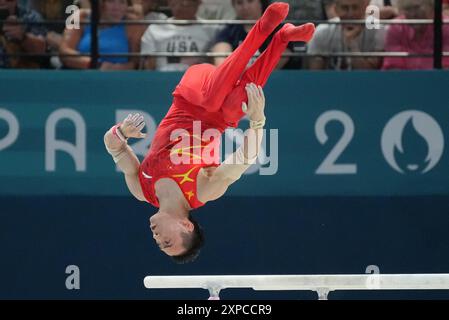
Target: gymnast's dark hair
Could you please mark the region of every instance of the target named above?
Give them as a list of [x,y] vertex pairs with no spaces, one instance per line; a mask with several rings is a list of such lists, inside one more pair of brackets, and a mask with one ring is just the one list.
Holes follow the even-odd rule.
[[189,212],[189,219],[192,223],[194,225],[194,229],[192,233],[183,233],[182,235],[183,241],[183,245],[187,248],[187,251],[180,255],[174,256],[171,257],[174,262],[178,264],[184,264],[192,262],[199,256],[202,247],[203,247],[205,239],[204,238],[204,234],[203,230],[196,220],[195,221]]

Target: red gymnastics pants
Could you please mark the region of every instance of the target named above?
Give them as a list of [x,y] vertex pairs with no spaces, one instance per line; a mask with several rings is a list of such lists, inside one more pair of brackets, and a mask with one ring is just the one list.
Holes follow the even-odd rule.
[[261,54],[252,66],[247,69],[246,68],[250,60],[270,34],[265,33],[261,31],[261,20],[259,20],[250,31],[245,39],[237,49],[218,67],[208,64],[194,65],[188,69],[174,92],[175,96],[179,94],[191,104],[204,108],[207,112],[214,113],[219,112],[228,125],[235,127],[240,119],[245,115],[241,108],[242,102],[247,102],[247,94],[245,89],[246,83],[254,83],[264,87],[270,75],[277,65],[288,44],[288,41],[284,41],[281,36],[280,31],[276,33],[267,49]]

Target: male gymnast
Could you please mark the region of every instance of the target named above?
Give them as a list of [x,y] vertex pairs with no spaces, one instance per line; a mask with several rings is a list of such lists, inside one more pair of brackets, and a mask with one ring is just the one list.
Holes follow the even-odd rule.
[[[258,58],[253,65],[247,68],[248,62],[266,39],[288,15],[289,4],[276,2],[270,5],[248,34],[240,46],[218,67],[208,64],[192,65],[185,73],[173,93],[173,102],[167,114],[159,125],[147,154],[141,165],[137,157],[127,143],[128,138],[144,138],[145,134],[141,132],[145,125],[143,117],[138,114],[130,115],[122,122],[112,127],[104,136],[106,148],[125,176],[126,185],[137,200],[148,202],[160,210],[150,218],[150,226],[155,240],[160,249],[178,263],[191,262],[197,257],[205,239],[200,226],[191,216],[191,211],[221,197],[232,184],[256,161],[263,136],[263,129],[266,120],[264,112],[265,102],[263,88],[290,41],[309,42],[316,28],[310,23],[298,27],[287,23],[275,34],[269,46]],[[229,127],[237,127],[239,120],[246,115],[249,117],[250,126],[245,132],[243,144],[230,156],[220,164],[218,148],[221,134]],[[200,124],[200,134],[198,134],[198,124]]]

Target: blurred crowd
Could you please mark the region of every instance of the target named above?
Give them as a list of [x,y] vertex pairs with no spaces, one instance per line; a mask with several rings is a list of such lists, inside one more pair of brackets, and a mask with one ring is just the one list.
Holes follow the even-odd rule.
[[[106,24],[99,25],[98,42],[100,57],[94,66],[90,57],[91,47],[91,9],[89,0],[0,0],[0,68],[53,69],[146,70],[171,71],[185,71],[190,65],[206,62],[218,65],[222,63],[226,55],[236,49],[251,28],[252,24],[234,24],[224,21],[220,24],[178,24],[170,23],[176,20],[258,20],[271,1],[267,0],[98,0],[100,20]],[[433,60],[432,56],[412,57],[356,57],[356,53],[373,52],[403,52],[415,54],[432,55],[434,46],[433,24],[396,24],[375,26],[372,20],[366,24],[337,24],[339,20],[365,19],[373,7],[381,19],[434,19],[434,0],[286,0],[291,5],[289,20],[315,21],[318,25],[315,36],[310,43],[291,43],[285,53],[308,53],[308,57],[287,55],[278,63],[278,69],[346,70],[365,69],[433,69]],[[449,23],[443,26],[443,51],[449,52]],[[189,56],[179,57],[175,53],[189,53],[200,54],[208,52],[217,53],[216,57]],[[449,0],[443,0],[443,18],[449,15]],[[260,48],[251,64],[271,41],[271,36]],[[449,56],[442,59],[444,68],[449,68]],[[123,22],[147,20],[147,24],[135,24]],[[336,53],[351,53],[347,57],[334,55]],[[75,18],[78,14],[81,23],[77,27]],[[72,10],[74,5],[81,9],[77,12]]]

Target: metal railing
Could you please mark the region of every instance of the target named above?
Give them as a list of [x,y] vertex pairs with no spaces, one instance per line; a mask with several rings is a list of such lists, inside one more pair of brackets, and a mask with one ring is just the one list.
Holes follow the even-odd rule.
[[[124,20],[119,23],[129,25],[143,25],[158,24],[162,25],[166,24],[175,25],[226,25],[230,24],[237,25],[251,25],[257,22],[257,20],[232,20],[226,20]],[[311,22],[315,24],[328,24],[332,25],[349,24],[362,24],[364,25],[368,22],[364,19],[346,20],[316,20],[310,19],[308,20],[285,20],[284,22],[298,25]],[[378,19],[379,24],[388,25],[404,24],[407,25],[422,25],[433,24],[434,20],[432,19],[391,19],[387,20],[383,19]],[[44,25],[65,24],[67,20],[45,20],[47,21],[33,22],[26,22],[30,25]],[[118,24],[116,22],[100,20],[97,24],[104,25],[109,25]],[[19,21],[8,21],[0,20],[2,22],[14,25],[15,24],[23,24]],[[93,23],[90,21],[80,21],[80,25],[89,25]],[[449,19],[442,20],[445,24],[449,24]]]
[[[434,57],[433,53],[425,54],[402,52],[336,52],[332,53],[313,54],[305,53],[284,53],[283,57],[326,57],[324,58],[339,57],[365,58],[372,57],[395,57],[399,58]],[[172,52],[155,52],[153,53],[144,54],[138,53],[118,53],[98,54],[102,57],[112,57],[117,58],[124,57],[135,58],[158,57],[197,57],[208,58],[227,57],[232,53],[219,53],[209,52],[205,53],[189,52],[184,53]],[[46,53],[37,55],[30,53],[19,53],[12,55],[16,57],[51,57],[56,54]],[[80,53],[78,54],[59,54],[58,57],[91,57],[92,53]],[[443,52],[443,56],[449,56],[449,52]],[[259,54],[255,54],[256,58]]]
[[[327,58],[338,57],[364,58],[369,57],[400,57],[404,58],[421,57],[433,58],[435,69],[442,69],[442,63],[443,57],[449,57],[449,52],[443,52],[443,28],[444,24],[449,24],[449,20],[442,20],[442,0],[435,0],[435,19],[378,20],[379,25],[394,25],[398,24],[417,25],[427,25],[432,24],[434,27],[434,47],[433,53],[425,54],[421,54],[405,52],[341,52],[314,54],[303,52],[284,53],[283,57],[323,57]],[[218,53],[208,52],[204,53],[190,52],[185,53],[175,52],[155,52],[147,54],[135,53],[117,53],[101,54],[99,51],[98,36],[99,26],[104,25],[116,24],[116,22],[100,21],[99,3],[98,0],[91,0],[91,21],[87,22],[80,22],[81,25],[91,25],[91,52],[88,54],[59,54],[58,57],[78,57],[87,56],[91,58],[91,68],[96,69],[98,65],[98,61],[100,57],[123,57],[134,58],[157,57],[201,57],[206,58],[227,57],[231,53]],[[191,25],[203,25],[254,24],[257,20],[149,20],[125,20],[120,23],[128,25],[148,25],[152,24]],[[289,20],[285,21],[298,25],[308,22],[312,22],[316,24],[367,24],[366,20],[342,20],[338,21],[320,20]],[[50,57],[56,55],[53,53],[38,54],[18,53],[12,54],[0,53],[0,57],[7,55],[11,57]],[[51,21],[32,22],[26,23],[32,25],[44,25],[65,24],[66,20],[53,20]],[[12,22],[0,21],[5,23],[18,24],[22,22]]]

